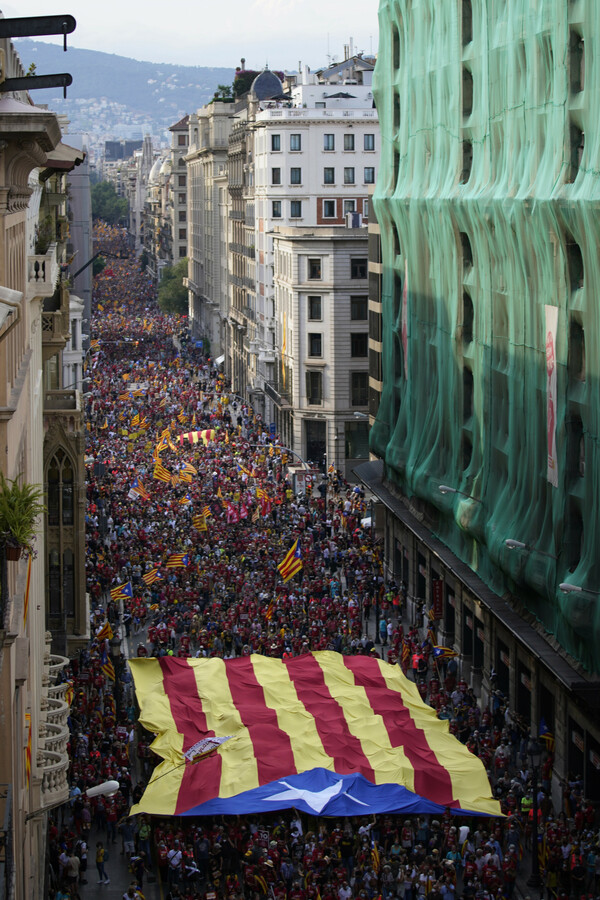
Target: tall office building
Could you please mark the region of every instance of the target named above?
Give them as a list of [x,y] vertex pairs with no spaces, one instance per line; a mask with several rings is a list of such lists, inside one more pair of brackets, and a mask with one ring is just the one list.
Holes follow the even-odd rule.
[[406,585],[409,607],[416,619],[432,604],[439,619],[439,639],[463,654],[465,676],[487,696],[498,687],[533,730],[548,729],[555,737],[555,786],[569,774],[583,776],[586,797],[600,788],[600,731],[598,727],[600,608],[598,417],[600,406],[596,372],[600,326],[596,297],[600,193],[597,106],[600,72],[592,62],[600,37],[600,5],[562,0],[495,2],[491,0],[383,0],[380,10],[382,38],[374,85],[382,133],[382,156],[374,203],[381,243],[381,269],[373,230],[373,285],[381,278],[382,330],[371,334],[373,402],[381,401],[372,427],[371,449],[379,459],[361,466],[361,478],[378,493],[386,508],[385,555],[388,574]]

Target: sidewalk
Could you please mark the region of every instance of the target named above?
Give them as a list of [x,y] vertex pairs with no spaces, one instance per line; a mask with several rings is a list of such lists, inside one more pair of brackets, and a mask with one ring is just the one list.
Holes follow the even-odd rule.
[[[110,881],[108,885],[98,883],[98,875],[95,863],[95,857],[96,841],[102,840],[106,848],[106,838],[104,833],[92,828],[88,843],[88,866],[86,874],[88,883],[81,886],[79,890],[82,900],[90,898],[103,898],[103,900],[122,900],[123,895],[134,879],[129,870],[125,856],[121,854],[121,838],[109,846],[109,861],[104,865]],[[163,895],[158,882],[150,884],[145,876],[142,891],[146,900],[162,900]]]

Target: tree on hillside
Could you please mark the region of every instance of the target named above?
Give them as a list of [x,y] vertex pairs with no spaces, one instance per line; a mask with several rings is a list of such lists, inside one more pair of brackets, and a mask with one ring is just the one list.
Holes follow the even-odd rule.
[[183,283],[183,279],[188,273],[188,259],[184,258],[177,262],[176,266],[164,267],[158,289],[158,304],[162,311],[183,314],[188,313],[188,292]]
[[117,194],[114,185],[110,182],[103,181],[93,185],[91,190],[92,206],[92,214],[94,219],[101,218],[109,224],[117,224],[122,220],[128,220],[129,208],[128,201]]

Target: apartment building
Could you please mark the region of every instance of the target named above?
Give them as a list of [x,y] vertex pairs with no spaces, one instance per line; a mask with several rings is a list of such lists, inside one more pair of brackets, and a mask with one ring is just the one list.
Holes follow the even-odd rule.
[[599,71],[589,62],[600,40],[600,7],[562,0],[507,4],[392,0],[381,7],[381,46],[374,80],[383,137],[381,167],[374,198],[379,234],[373,231],[371,310],[377,313],[369,340],[382,372],[372,371],[373,426],[370,446],[378,459],[360,466],[361,479],[379,496],[385,508],[385,561],[388,575],[406,586],[409,613],[420,623],[422,608],[434,607],[440,642],[461,652],[464,677],[487,697],[494,688],[537,734],[547,729],[555,745],[553,795],[556,810],[562,808],[560,780],[580,776],[585,796],[596,797],[600,789],[599,659],[599,507],[596,497],[598,400],[595,347],[600,337],[596,285],[600,184],[597,161]]
[[189,117],[186,115],[169,129],[171,134],[170,167],[171,186],[169,198],[169,206],[171,222],[171,265],[186,257],[187,253],[187,176],[185,157],[188,151],[189,137],[188,131]]
[[[0,694],[2,706],[2,740],[0,748],[0,816],[3,823],[3,850],[0,865],[0,886],[5,896],[43,898],[47,811],[68,799],[68,742],[66,684],[55,683],[68,655],[86,638],[87,616],[84,572],[84,531],[83,418],[81,392],[63,382],[62,354],[70,335],[68,171],[82,161],[85,154],[62,141],[58,117],[47,109],[35,106],[27,92],[8,92],[0,96],[0,174],[3,201],[0,207],[0,439],[4,451],[0,465],[5,477],[44,487],[47,514],[38,523],[34,554],[10,560],[4,542],[0,554]],[[10,40],[0,40],[5,78],[23,77],[25,72]]]

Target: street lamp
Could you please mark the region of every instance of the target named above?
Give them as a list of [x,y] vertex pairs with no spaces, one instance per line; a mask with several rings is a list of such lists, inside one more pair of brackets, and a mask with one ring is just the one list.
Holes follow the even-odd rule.
[[539,888],[541,884],[539,866],[538,843],[538,776],[542,755],[542,747],[534,733],[533,733],[528,744],[528,754],[532,772],[532,813],[533,817],[532,830],[532,848],[531,873],[527,881],[527,885],[531,887]]
[[579,593],[581,592],[596,595],[600,595],[600,591],[590,589],[581,587],[581,586],[566,582],[564,582],[559,584],[559,589],[566,593]]
[[518,540],[509,538],[504,541],[505,544],[508,549],[516,549],[528,552],[534,552],[539,554],[548,558],[557,559],[555,555],[546,552],[533,546]]
[[[89,798],[100,796],[113,796],[120,788],[119,782],[114,780],[110,780],[88,788],[84,794]],[[71,797],[66,799],[33,811],[24,816],[26,822],[44,813],[68,803]]]
[[483,501],[465,492],[459,490],[455,488],[444,484],[440,484],[439,489],[440,493],[444,494],[459,494],[467,498],[479,503],[483,503]]

